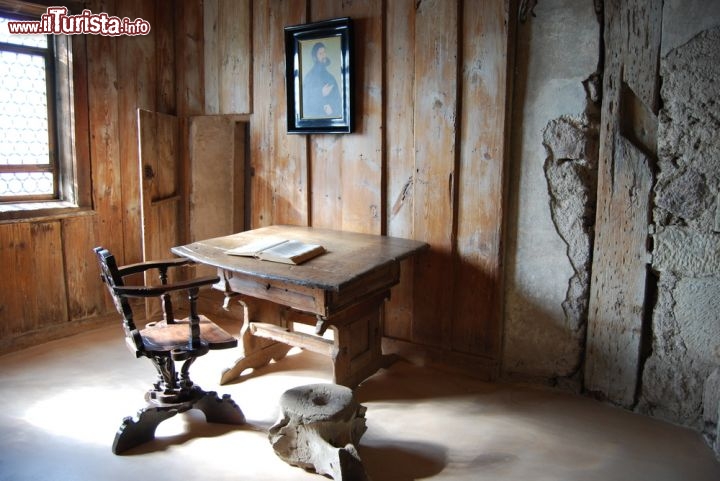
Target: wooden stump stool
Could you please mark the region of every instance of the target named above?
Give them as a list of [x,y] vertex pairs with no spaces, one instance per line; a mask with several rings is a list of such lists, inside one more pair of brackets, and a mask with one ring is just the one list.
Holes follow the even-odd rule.
[[281,414],[279,420],[269,429],[269,439],[277,455],[291,465],[314,471],[319,474],[331,476],[334,480],[355,481],[368,480],[355,446],[366,430],[365,415],[366,408],[357,402],[351,389],[344,386],[333,384],[313,384],[296,387],[285,392],[280,399]]

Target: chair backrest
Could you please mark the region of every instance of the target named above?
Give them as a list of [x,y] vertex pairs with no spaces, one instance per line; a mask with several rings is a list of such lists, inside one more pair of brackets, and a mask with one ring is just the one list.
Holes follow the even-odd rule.
[[106,249],[102,247],[97,247],[93,249],[97,257],[101,273],[101,277],[109,292],[119,313],[123,319],[123,327],[127,337],[132,339],[137,350],[143,351],[143,344],[134,322],[133,311],[127,298],[118,294],[114,288],[124,286],[123,278],[119,270],[115,257]]

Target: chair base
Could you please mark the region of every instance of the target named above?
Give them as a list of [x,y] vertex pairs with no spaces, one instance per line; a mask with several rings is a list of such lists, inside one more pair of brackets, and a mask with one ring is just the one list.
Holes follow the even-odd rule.
[[227,424],[245,424],[245,417],[239,406],[227,394],[220,397],[213,391],[204,391],[197,387],[193,387],[183,402],[169,404],[167,403],[151,402],[144,408],[139,411],[135,419],[128,417],[124,418],[122,423],[117,432],[112,447],[112,452],[117,455],[154,439],[157,426],[163,421],[177,414],[193,409],[197,409],[203,412],[207,422]]

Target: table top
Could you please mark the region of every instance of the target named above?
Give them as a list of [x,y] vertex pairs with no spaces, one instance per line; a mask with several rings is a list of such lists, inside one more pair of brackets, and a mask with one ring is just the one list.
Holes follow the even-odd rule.
[[[182,246],[173,247],[171,251],[178,256],[186,257],[196,262],[263,279],[276,280],[338,292],[360,278],[417,253],[429,247],[426,242],[387,236],[356,233],[301,226],[269,226],[226,236],[203,240]],[[298,265],[292,265],[260,260],[250,257],[228,255],[226,251],[264,237],[280,237],[313,244],[319,244],[326,248],[326,253]]]

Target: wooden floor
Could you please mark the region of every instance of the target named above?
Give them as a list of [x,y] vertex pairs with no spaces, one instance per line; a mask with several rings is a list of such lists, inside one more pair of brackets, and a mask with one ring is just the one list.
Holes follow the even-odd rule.
[[[246,414],[248,424],[238,427],[206,424],[201,414],[191,411],[162,423],[156,440],[119,457],[112,454],[110,448],[114,434],[124,416],[134,415],[143,402],[143,392],[156,375],[148,360],[137,360],[125,349],[119,326],[112,326],[0,357],[0,379],[4,407],[0,419],[0,481],[51,480],[163,480],[193,479],[222,480],[316,480],[327,479],[284,464],[273,452],[265,433],[277,418],[277,400],[284,391],[297,385],[327,381],[330,376],[330,362],[312,353],[298,352],[249,376],[244,382],[218,386],[220,370],[238,354],[232,351],[211,353],[193,366],[193,379],[205,389],[231,394]],[[590,480],[717,481],[720,477],[720,464],[697,433],[608,406],[591,399],[543,389],[481,382],[400,361],[370,378],[355,391],[367,411],[368,430],[361,440],[359,452],[369,476],[375,481],[448,480]]]

